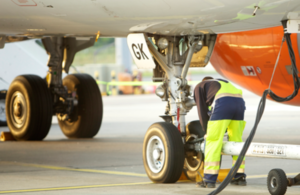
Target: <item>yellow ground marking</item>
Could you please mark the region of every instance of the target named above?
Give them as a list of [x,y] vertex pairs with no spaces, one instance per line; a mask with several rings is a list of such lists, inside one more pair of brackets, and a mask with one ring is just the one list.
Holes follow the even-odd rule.
[[[14,190],[0,191],[0,194],[11,193],[33,192],[46,191],[68,190],[77,189],[97,188],[106,187],[128,186],[139,185],[145,185],[154,183],[152,182],[141,182],[139,183],[131,183],[111,184],[93,185],[81,186],[59,187],[48,188],[32,189]],[[53,166],[34,164],[27,163],[9,162],[2,161],[1,163],[6,163],[32,167],[42,168],[56,170],[74,171],[81,172],[102,173],[106,174],[121,175],[132,176],[145,177],[148,175],[144,174],[140,174],[127,172],[109,171],[104,170],[84,169],[78,169],[63,167]],[[247,179],[249,179],[266,178],[268,175],[264,174],[265,175],[253,175],[247,176]],[[297,175],[300,173],[286,173],[286,176],[292,176]],[[192,181],[187,180],[183,180],[178,182],[179,183],[183,183],[190,182]]]
[[147,177],[147,175],[146,174],[142,174],[129,172],[125,172],[113,171],[104,170],[86,169],[80,169],[64,167],[55,166],[45,165],[34,164],[26,163],[10,162],[6,162],[8,163],[12,163],[17,165],[33,167],[40,168],[56,170],[73,171],[82,172],[99,173],[105,174],[118,175],[130,176],[143,177]]
[[0,191],[0,194],[13,193],[31,192],[48,191],[66,190],[79,189],[95,188],[106,187],[110,187],[125,186],[142,185],[152,184],[152,182],[142,182],[140,183],[129,183],[117,184],[113,184],[95,185],[80,186],[62,187],[46,188],[36,189],[32,189],[16,190]]
[[[147,175],[146,174],[142,174],[129,172],[109,171],[105,170],[85,169],[80,169],[64,167],[55,166],[47,165],[34,164],[26,163],[10,162],[2,161],[1,163],[7,163],[12,164],[12,163],[17,165],[33,167],[40,168],[56,170],[74,171],[81,172],[99,173],[106,174],[117,175],[132,176],[143,177],[147,177]],[[262,175],[251,175],[247,176],[247,180],[248,179],[265,178],[269,176],[266,174]],[[297,175],[300,173],[286,173],[286,176],[292,176]]]
[[76,171],[81,172],[101,173],[106,174],[119,175],[132,176],[143,177],[147,177],[147,175],[146,174],[142,174],[129,172],[109,171],[105,170],[85,169],[78,169],[62,167],[53,166],[39,165],[31,164],[33,165],[28,165],[26,166],[31,166],[33,167],[49,169],[56,170]]
[[[34,189],[13,190],[1,191],[0,190],[0,194],[17,193],[31,192],[50,191],[66,190],[83,189],[94,188],[109,187],[128,186],[140,185],[144,185],[153,184],[153,182],[142,182],[138,183],[131,183],[113,184],[94,185],[79,186],[61,187],[46,188]],[[266,175],[252,175],[254,176],[249,176],[246,178],[252,178],[250,179],[257,178],[264,178],[268,176]],[[287,176],[292,175],[296,175],[299,173],[288,173]],[[187,181],[181,181],[178,183],[185,183],[189,181]]]

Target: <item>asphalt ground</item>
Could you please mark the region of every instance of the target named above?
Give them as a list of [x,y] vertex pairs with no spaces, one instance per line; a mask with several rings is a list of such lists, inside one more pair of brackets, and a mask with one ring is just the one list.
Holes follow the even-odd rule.
[[[152,123],[162,121],[158,116],[163,114],[166,104],[154,95],[143,95],[135,96],[130,95],[126,96],[115,96],[103,97],[104,107],[104,116],[100,133],[93,139],[67,139],[61,132],[57,123],[53,119],[53,124],[49,134],[45,140],[40,142],[18,142],[14,141],[0,142],[0,194],[105,194],[194,194],[200,195],[208,194],[212,190],[199,188],[193,182],[178,182],[174,184],[153,184],[148,178],[143,167],[142,152],[143,139],[146,131]],[[267,101],[266,109],[257,131],[254,141],[259,142],[289,144],[300,144],[300,132],[299,128],[300,108]],[[229,186],[220,194],[228,195],[243,194],[247,195],[258,194],[268,194],[266,183],[266,178],[269,171],[275,168],[282,168],[290,178],[300,172],[300,163],[296,160],[255,158],[248,157],[246,161],[247,187]],[[254,123],[259,97],[244,90],[244,98],[246,102],[246,107],[245,119],[247,123],[244,133],[244,140],[247,137]],[[187,116],[187,121],[198,120],[196,108],[193,108]],[[229,168],[231,164],[231,156],[223,156],[222,168]],[[300,194],[300,187],[288,188],[287,194]],[[7,127],[1,127],[0,131],[8,131]]]

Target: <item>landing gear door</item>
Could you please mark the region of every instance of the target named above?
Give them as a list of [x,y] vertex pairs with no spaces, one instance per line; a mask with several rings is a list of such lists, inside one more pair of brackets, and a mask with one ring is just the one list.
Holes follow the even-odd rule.
[[135,63],[139,69],[153,69],[155,68],[155,64],[151,54],[149,50],[146,42],[145,37],[143,33],[138,33],[140,34],[129,34],[127,38],[127,43],[131,54],[135,62]]

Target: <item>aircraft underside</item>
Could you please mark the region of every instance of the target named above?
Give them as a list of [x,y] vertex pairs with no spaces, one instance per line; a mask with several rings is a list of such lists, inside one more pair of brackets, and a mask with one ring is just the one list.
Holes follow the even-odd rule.
[[144,1],[134,0],[118,1],[96,0],[72,0],[56,1],[42,0],[38,1],[34,0],[28,0],[24,1],[16,0],[7,0],[1,2],[0,11],[0,35],[7,36],[7,42],[11,42],[33,37],[38,38],[45,36],[66,36],[75,37],[84,36],[82,37],[95,36],[99,31],[101,36],[118,37],[125,37],[130,33],[139,32],[172,36],[188,35],[206,33],[220,33],[233,32],[257,29],[269,27],[279,26],[281,20],[292,19],[300,19],[298,15],[300,2],[296,0],[264,0],[260,1],[254,0],[241,1],[231,0],[219,0],[215,1],[205,0],[187,0],[183,1],[163,0]]

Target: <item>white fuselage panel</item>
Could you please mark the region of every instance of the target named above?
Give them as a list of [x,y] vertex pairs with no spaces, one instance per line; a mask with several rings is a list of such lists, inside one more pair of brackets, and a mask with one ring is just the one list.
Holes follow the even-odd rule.
[[[0,34],[5,35],[23,35],[36,37],[40,35],[88,36],[96,35],[99,30],[102,36],[121,37],[125,37],[131,32],[143,32],[168,35],[178,35],[197,34],[204,32],[222,33],[249,30],[277,26],[281,25],[280,21],[287,18],[288,14],[297,17],[300,10],[300,0],[267,0],[263,1],[255,0],[150,0],[2,0],[0,3]],[[259,6],[255,17],[251,16],[256,6]]]

